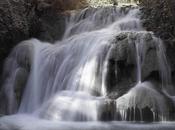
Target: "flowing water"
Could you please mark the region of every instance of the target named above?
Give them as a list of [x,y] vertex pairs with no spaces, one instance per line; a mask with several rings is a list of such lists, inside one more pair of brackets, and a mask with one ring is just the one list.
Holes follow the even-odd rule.
[[[146,118],[144,109],[149,107],[149,111],[152,116],[152,121],[167,121],[171,120],[169,113],[170,109],[171,99],[174,90],[171,84],[171,71],[167,62],[163,45],[160,39],[156,38],[151,32],[147,32],[142,28],[139,16],[139,9],[135,7],[106,7],[104,8],[99,8],[85,9],[79,12],[72,12],[71,18],[67,19],[67,24],[64,36],[62,40],[58,41],[54,44],[46,43],[33,39],[23,42],[15,48],[5,63],[4,74],[4,82],[3,84],[4,92],[7,98],[7,113],[16,115],[3,117],[0,121],[0,129],[5,130],[14,130],[12,129],[29,130],[41,129],[43,130],[58,129],[62,130],[66,129],[94,129],[104,130],[107,129],[132,129],[130,130],[143,129],[147,130],[156,129],[165,129],[170,130],[175,128],[173,122],[144,124]],[[136,85],[133,85],[128,92],[115,99],[108,98],[108,87],[107,80],[109,68],[108,67],[112,48],[119,43],[115,39],[121,34],[127,37],[127,46],[134,56],[134,60],[136,68]],[[146,54],[152,47],[156,53],[158,70],[161,76],[160,85],[156,88],[154,83],[147,81],[143,78],[143,67],[146,60]],[[18,106],[19,99],[15,98],[15,91],[20,87],[25,88],[19,105]],[[127,121],[138,121],[142,121],[139,123],[124,122]],[[99,122],[107,120],[112,122]],[[114,122],[118,120],[123,122]],[[151,43],[148,42],[150,37]],[[116,70],[116,75],[119,73]]]

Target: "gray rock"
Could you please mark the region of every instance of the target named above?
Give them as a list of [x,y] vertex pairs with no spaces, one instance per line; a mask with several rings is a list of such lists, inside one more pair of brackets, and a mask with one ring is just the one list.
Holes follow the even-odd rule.
[[119,97],[125,93],[136,84],[137,80],[137,67],[138,69],[137,62],[137,52],[136,47],[138,43],[140,53],[141,57],[141,77],[142,81],[146,80],[150,76],[152,75],[152,72],[159,72],[159,66],[157,52],[157,47],[159,43],[155,43],[157,42],[153,35],[151,33],[147,32],[137,32],[139,33],[131,32],[125,32],[118,35],[117,35],[111,46],[110,54],[108,58],[109,62],[108,63],[108,70],[106,80],[107,88],[110,96],[112,93],[110,92],[116,91]]
[[16,73],[15,81],[14,88],[15,90],[14,91],[16,95],[17,103],[19,105],[21,101],[22,96],[24,91],[24,85],[25,87],[27,82],[28,76],[29,74],[27,70],[23,68],[19,68]]
[[[21,102],[21,97],[23,93],[24,88],[27,82],[28,77],[30,70],[34,52],[33,51],[33,45],[29,43],[25,42],[22,43],[24,44],[20,44],[15,48],[7,59],[4,65],[3,80],[4,86],[3,84],[2,89],[0,95],[0,106],[4,106],[0,108],[0,113],[3,114],[12,114],[16,112],[19,106],[20,100]],[[10,94],[11,96],[8,95]]]

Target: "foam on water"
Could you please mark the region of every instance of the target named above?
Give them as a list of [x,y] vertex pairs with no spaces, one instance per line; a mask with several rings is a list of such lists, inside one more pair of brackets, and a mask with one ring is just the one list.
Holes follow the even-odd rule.
[[15,130],[13,129],[22,130],[95,130],[119,130],[141,130],[139,129],[148,130],[174,130],[175,123],[174,122],[158,123],[151,123],[147,124],[141,123],[135,123],[117,122],[83,122],[85,123],[79,122],[63,122],[51,121],[40,119],[35,118],[31,116],[25,115],[17,115],[19,116],[4,117],[4,120],[0,119],[0,129],[3,130]]

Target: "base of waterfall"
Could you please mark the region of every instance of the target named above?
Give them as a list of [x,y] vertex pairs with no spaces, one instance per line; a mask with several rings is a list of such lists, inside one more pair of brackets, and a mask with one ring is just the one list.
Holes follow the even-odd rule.
[[0,119],[0,130],[122,130],[147,130],[174,130],[175,128],[175,122],[168,122],[150,123],[130,122],[121,122],[117,121],[107,122],[62,122],[45,120],[33,117],[34,116],[24,115],[14,115],[10,116],[7,116]]

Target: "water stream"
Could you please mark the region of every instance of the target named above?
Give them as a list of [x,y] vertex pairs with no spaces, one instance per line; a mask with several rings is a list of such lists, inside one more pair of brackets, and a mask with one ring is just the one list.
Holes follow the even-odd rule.
[[[45,43],[35,39],[24,41],[16,47],[6,61],[4,71],[5,76],[3,86],[5,94],[7,98],[7,114],[16,114],[11,116],[6,116],[0,119],[0,129],[5,130],[11,130],[15,129],[24,130],[49,130],[88,129],[86,130],[95,129],[103,130],[108,129],[115,130],[119,129],[134,130],[140,129],[149,130],[156,129],[161,130],[165,129],[170,130],[175,128],[173,122],[169,122],[163,123],[163,121],[168,121],[172,120],[170,113],[173,107],[171,98],[175,93],[171,81],[171,71],[167,61],[162,41],[151,33],[146,31],[142,28],[139,16],[139,9],[136,7],[106,7],[100,8],[85,9],[79,12],[73,12],[67,22],[66,30],[63,39],[53,44],[49,43]],[[113,73],[109,71],[109,63],[114,47],[119,48],[116,52],[119,53],[115,57],[122,55],[131,57],[131,61],[135,68],[135,84],[124,94],[114,99],[107,96],[109,95],[108,74]],[[155,70],[160,73],[160,82],[156,83],[151,80],[146,80],[149,75],[144,66],[147,62],[148,54],[153,54],[156,59]],[[114,81],[116,76],[120,77],[119,73],[121,70],[117,70],[118,65],[118,61],[125,61],[129,64],[128,57],[121,60],[113,58],[116,63]],[[24,88],[20,101],[16,98],[15,91],[20,87]],[[159,123],[143,124],[144,120],[152,122],[159,121]],[[127,121],[141,121],[136,123]],[[116,82],[114,89],[118,87]],[[152,117],[146,117],[148,113]],[[117,42],[116,37],[119,37]],[[124,38],[126,41],[122,42]],[[148,53],[152,51],[154,53]],[[116,89],[116,93],[119,93]]]

